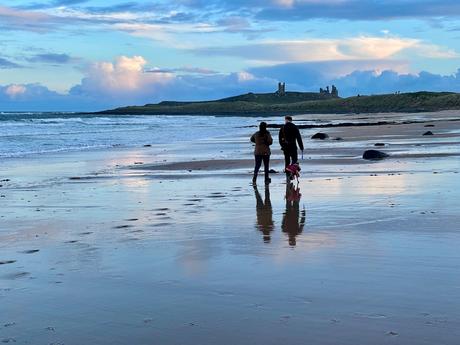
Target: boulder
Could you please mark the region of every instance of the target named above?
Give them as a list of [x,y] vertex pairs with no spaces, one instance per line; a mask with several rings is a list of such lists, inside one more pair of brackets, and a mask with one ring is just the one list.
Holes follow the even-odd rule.
[[423,136],[430,136],[434,135],[432,131],[428,131],[424,133],[423,132]]
[[390,156],[389,155],[383,152],[376,150],[366,150],[363,154],[363,159],[370,160],[380,160]]
[[329,134],[323,133],[319,132],[321,133],[317,133],[312,136],[311,139],[315,139],[324,140],[330,137],[327,135]]
[[378,147],[382,147],[385,146],[385,143],[375,143],[374,146]]

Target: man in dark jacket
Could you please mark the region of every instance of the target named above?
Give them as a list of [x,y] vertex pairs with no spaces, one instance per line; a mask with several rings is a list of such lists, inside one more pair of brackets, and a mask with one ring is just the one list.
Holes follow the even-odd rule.
[[291,164],[294,164],[298,162],[297,144],[301,151],[305,150],[304,149],[303,143],[300,132],[298,128],[292,121],[292,116],[285,116],[285,125],[280,128],[279,135],[279,142],[284,154],[285,160],[285,167]]

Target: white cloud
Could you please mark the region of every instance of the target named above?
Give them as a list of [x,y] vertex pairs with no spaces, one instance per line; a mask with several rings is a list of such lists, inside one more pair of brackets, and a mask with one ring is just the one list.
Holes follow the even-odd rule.
[[7,87],[4,92],[7,95],[11,98],[16,98],[16,97],[25,93],[26,93],[27,89],[25,85],[12,84]]
[[164,85],[170,82],[174,79],[174,74],[168,72],[152,73],[145,73],[144,71],[147,61],[141,56],[128,57],[124,56],[120,56],[113,62],[99,62],[90,66],[86,72],[86,76],[82,81],[80,85],[72,89],[73,93],[88,95],[96,94],[111,97],[132,97],[133,94],[140,95],[152,93],[155,89]]

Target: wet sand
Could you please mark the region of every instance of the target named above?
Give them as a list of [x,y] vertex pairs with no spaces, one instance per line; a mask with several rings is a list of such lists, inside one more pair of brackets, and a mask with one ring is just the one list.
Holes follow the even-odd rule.
[[[434,128],[425,128],[423,123],[384,127],[334,128],[321,131],[344,140],[311,141],[307,138],[318,130],[301,131],[307,147],[299,190],[287,187],[281,174],[272,176],[273,182],[268,190],[261,184],[255,189],[250,184],[251,150],[246,137],[230,137],[170,146],[48,155],[34,159],[16,159],[1,163],[0,205],[0,342],[23,344],[351,344],[457,344],[460,335],[459,218],[460,210],[459,149],[460,123],[438,121]],[[387,143],[381,150],[389,153],[391,158],[378,162],[368,162],[360,159],[363,149],[372,148],[375,142]],[[280,171],[282,163],[280,152],[274,149],[274,169]],[[425,137],[420,134],[431,129],[435,136]]]

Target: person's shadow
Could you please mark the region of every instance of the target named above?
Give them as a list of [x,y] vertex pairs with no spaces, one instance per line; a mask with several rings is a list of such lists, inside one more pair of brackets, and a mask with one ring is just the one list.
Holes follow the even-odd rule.
[[265,187],[265,191],[264,200],[262,198],[258,190],[256,185],[254,185],[254,189],[256,200],[256,206],[257,226],[258,230],[262,232],[263,236],[263,240],[265,243],[269,243],[271,239],[271,233],[274,229],[273,215],[273,211],[270,199],[270,193],[268,185]]
[[286,209],[283,215],[282,223],[281,227],[283,232],[287,234],[288,240],[290,246],[296,246],[296,237],[301,234],[304,228],[306,221],[306,211],[304,207],[301,211],[300,208],[300,201],[301,197],[300,188],[295,186],[291,183],[287,183],[286,188]]

